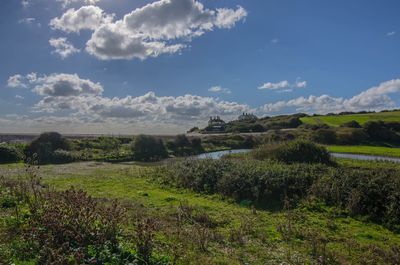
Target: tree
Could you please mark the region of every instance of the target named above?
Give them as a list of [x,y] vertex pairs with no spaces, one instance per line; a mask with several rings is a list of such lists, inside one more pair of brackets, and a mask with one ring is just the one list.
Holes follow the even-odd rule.
[[25,153],[27,157],[32,157],[36,153],[38,157],[38,163],[46,163],[51,162],[55,151],[60,149],[61,150],[69,150],[69,144],[65,138],[60,134],[56,132],[45,132],[32,141],[26,148]]
[[134,154],[134,159],[140,161],[157,161],[162,159],[168,157],[168,153],[162,140],[148,135],[140,135],[135,138],[132,147]]

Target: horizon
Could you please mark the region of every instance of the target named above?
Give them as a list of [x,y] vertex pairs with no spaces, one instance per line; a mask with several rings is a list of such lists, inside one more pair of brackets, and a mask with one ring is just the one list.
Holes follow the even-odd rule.
[[396,12],[400,6],[399,1],[389,0],[382,4],[372,1],[339,1],[324,3],[314,0],[302,4],[293,1],[197,0],[122,1],[100,0],[22,0],[0,2],[0,32],[4,39],[0,44],[0,54],[4,67],[0,68],[0,133],[39,133],[45,131],[57,131],[64,134],[112,135],[129,135],[146,134],[169,135],[185,132],[193,126],[203,127],[210,116],[219,116],[225,120],[232,120],[242,113],[253,113],[259,117],[298,113],[318,114],[399,109],[400,103],[400,55],[397,51],[400,41],[398,33],[400,22]]

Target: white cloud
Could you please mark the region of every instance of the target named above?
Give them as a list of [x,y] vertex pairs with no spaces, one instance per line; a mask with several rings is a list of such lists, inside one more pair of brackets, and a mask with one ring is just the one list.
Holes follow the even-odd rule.
[[60,97],[65,97],[85,95],[101,95],[103,91],[103,87],[99,83],[95,83],[88,79],[82,79],[76,74],[68,74],[62,73],[60,74],[56,73],[49,75],[38,76],[36,73],[32,73],[25,76],[19,74],[9,77],[8,82],[8,87],[29,87],[33,89],[31,90],[41,96]]
[[56,49],[52,52],[57,54],[63,59],[64,59],[71,55],[75,53],[79,53],[81,51],[80,50],[76,48],[65,38],[56,38],[58,39],[53,38],[49,40],[49,44]]
[[233,102],[222,101],[211,97],[204,97],[193,95],[187,95],[175,97],[159,97],[153,92],[149,92],[144,95],[136,97],[129,96],[122,98],[109,98],[96,95],[61,97],[48,96],[44,98],[36,105],[36,109],[48,112],[54,112],[62,110],[71,110],[94,119],[102,119],[107,118],[133,120],[156,120],[164,122],[177,123],[185,121],[194,120],[202,121],[211,115],[229,116],[232,117],[244,111],[249,111],[250,108],[246,105]]
[[307,85],[307,81],[303,81],[297,80],[295,84],[295,87],[300,88],[305,88]]
[[29,0],[22,0],[21,3],[21,4],[23,8],[27,8],[30,4]]
[[352,111],[373,110],[380,110],[389,108],[393,108],[396,104],[389,96],[391,94],[396,94],[400,93],[400,79],[394,79],[380,84],[379,86],[368,89],[359,94],[347,99],[339,97],[334,97],[327,95],[317,96],[301,97],[286,101],[280,101],[267,104],[260,108],[260,111],[269,112],[279,112],[286,109],[293,109],[297,111],[325,113],[332,112]]
[[63,7],[64,8],[65,8],[70,5],[72,4],[79,3],[83,3],[89,5],[95,5],[99,2],[101,1],[99,0],[56,0],[57,2],[61,2],[61,3]]
[[229,94],[231,93],[230,89],[221,87],[222,86],[214,86],[210,88],[209,87],[208,91],[216,93],[222,93]]
[[26,17],[28,18],[23,18],[19,20],[18,19],[18,24],[24,24],[29,26],[36,25],[37,27],[41,27],[41,23],[39,22],[35,22],[37,21],[36,18],[30,17]]
[[24,98],[23,96],[17,95],[16,94],[15,98],[21,100],[25,99]]
[[259,87],[257,88],[260,90],[275,90],[279,92],[289,92],[293,91],[293,88],[304,88],[307,86],[307,82],[306,81],[302,81],[298,78],[295,82],[296,83],[291,84],[289,81],[285,80],[275,83],[269,82],[265,83]]
[[35,82],[34,81],[35,86],[33,91],[40,95],[44,96],[61,97],[65,97],[83,95],[100,95],[103,91],[103,87],[99,83],[95,83],[90,80],[86,79],[82,79],[76,74],[53,74],[37,78]]
[[165,53],[176,53],[185,48],[190,40],[216,28],[231,28],[239,21],[244,19],[247,15],[247,11],[239,6],[235,9],[222,8],[214,10],[204,8],[203,4],[195,0],[160,0],[136,9],[126,15],[121,19],[113,22],[113,15],[107,15],[100,8],[93,6],[82,7],[78,10],[70,9],[59,18],[55,18],[50,22],[51,28],[62,30],[66,32],[78,32],[84,29],[89,29],[94,31],[86,46],[87,52],[102,60],[115,59],[129,59],[138,58],[143,60],[149,57],[155,57]]
[[386,35],[390,37],[395,35],[397,33],[394,31],[390,32],[389,31]]
[[279,39],[277,38],[273,38],[271,41],[272,44],[277,44],[279,41]]
[[111,23],[114,17],[114,14],[107,14],[100,8],[96,6],[83,6],[76,10],[72,8],[66,11],[60,18],[56,17],[51,20],[49,25],[54,29],[56,29],[70,33],[71,32],[79,33],[82,30],[94,30],[104,24]]
[[263,84],[263,85],[257,88],[260,90],[266,90],[266,89],[270,90],[285,89],[290,87],[290,85],[288,81],[286,80],[275,83],[269,82]]
[[9,77],[7,82],[7,86],[12,88],[25,87],[26,87],[26,84],[24,82],[24,77],[22,75],[18,74],[14,75]]

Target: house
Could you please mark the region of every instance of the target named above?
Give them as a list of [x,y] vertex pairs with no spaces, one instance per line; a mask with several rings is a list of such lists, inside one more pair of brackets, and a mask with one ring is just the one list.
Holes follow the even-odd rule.
[[240,121],[251,121],[259,119],[256,117],[258,116],[253,115],[255,114],[249,113],[241,113],[243,114],[239,116],[238,119]]
[[211,116],[208,122],[208,127],[209,131],[218,132],[223,132],[225,129],[225,122],[218,116],[213,116],[212,118]]

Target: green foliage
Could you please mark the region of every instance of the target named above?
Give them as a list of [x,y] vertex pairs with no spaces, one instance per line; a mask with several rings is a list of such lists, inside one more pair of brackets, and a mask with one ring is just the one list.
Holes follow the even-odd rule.
[[346,122],[355,121],[362,125],[369,121],[376,121],[381,120],[387,122],[399,122],[400,111],[393,111],[374,113],[376,112],[366,113],[354,113],[346,114],[346,113],[334,115],[328,115],[324,116],[318,115],[310,117],[302,117],[301,120],[303,123],[312,124],[325,124],[333,127],[337,127],[341,125]]
[[15,148],[14,147],[3,144],[0,144],[0,163],[12,163],[17,162],[22,160],[22,156],[20,152]]
[[313,190],[314,194],[323,199],[329,204],[344,207],[353,215],[359,215],[366,216],[372,221],[385,224],[388,227],[398,232],[400,231],[400,184],[399,171],[389,169],[370,169],[357,168],[349,170],[340,169],[331,174],[325,175],[314,185]]
[[305,140],[296,140],[294,141],[281,143],[279,144],[269,144],[263,145],[253,151],[252,154],[253,157],[260,160],[271,159],[279,161],[286,163],[319,163],[328,165],[333,164],[333,162],[329,153],[324,147]]
[[353,120],[346,122],[340,125],[340,127],[356,128],[362,128],[362,127],[357,121]]
[[337,136],[335,131],[331,129],[321,129],[314,131],[312,134],[312,139],[317,142],[319,143],[326,144],[335,144],[337,141]]
[[[386,124],[382,121],[370,121],[366,123],[365,123],[363,127],[369,138],[369,140],[374,141],[385,141],[390,142],[396,144],[400,144],[400,135],[386,126]],[[393,123],[390,125],[393,126]]]
[[171,150],[174,155],[177,156],[188,156],[198,154],[204,152],[204,150],[202,146],[202,143],[201,138],[196,137],[189,139],[184,135],[178,135],[171,141],[167,142],[167,146],[169,150]]
[[26,157],[31,157],[35,154],[37,154],[39,164],[40,163],[51,163],[54,158],[54,152],[59,149],[64,150],[69,150],[70,147],[68,141],[60,134],[56,132],[47,132],[42,134],[31,142],[27,147],[25,151]]
[[247,200],[263,207],[282,207],[285,195],[296,202],[301,198],[305,197],[314,180],[318,178],[318,174],[324,171],[321,166],[311,166],[304,164],[286,165],[271,162],[267,164],[265,162],[253,160],[241,160],[239,164],[234,160],[225,159],[219,160],[205,159],[203,160],[185,160],[167,168],[167,174],[162,177],[163,181],[178,187],[184,187],[199,192],[211,194],[218,193],[234,199],[239,202]]
[[135,138],[132,147],[134,154],[134,159],[140,161],[157,161],[169,156],[162,140],[152,136],[146,135],[140,135]]
[[349,127],[345,128],[341,128],[336,131],[337,138],[337,142],[338,144],[349,145],[357,145],[366,142],[368,138],[368,136],[363,129],[359,128],[354,128]]

